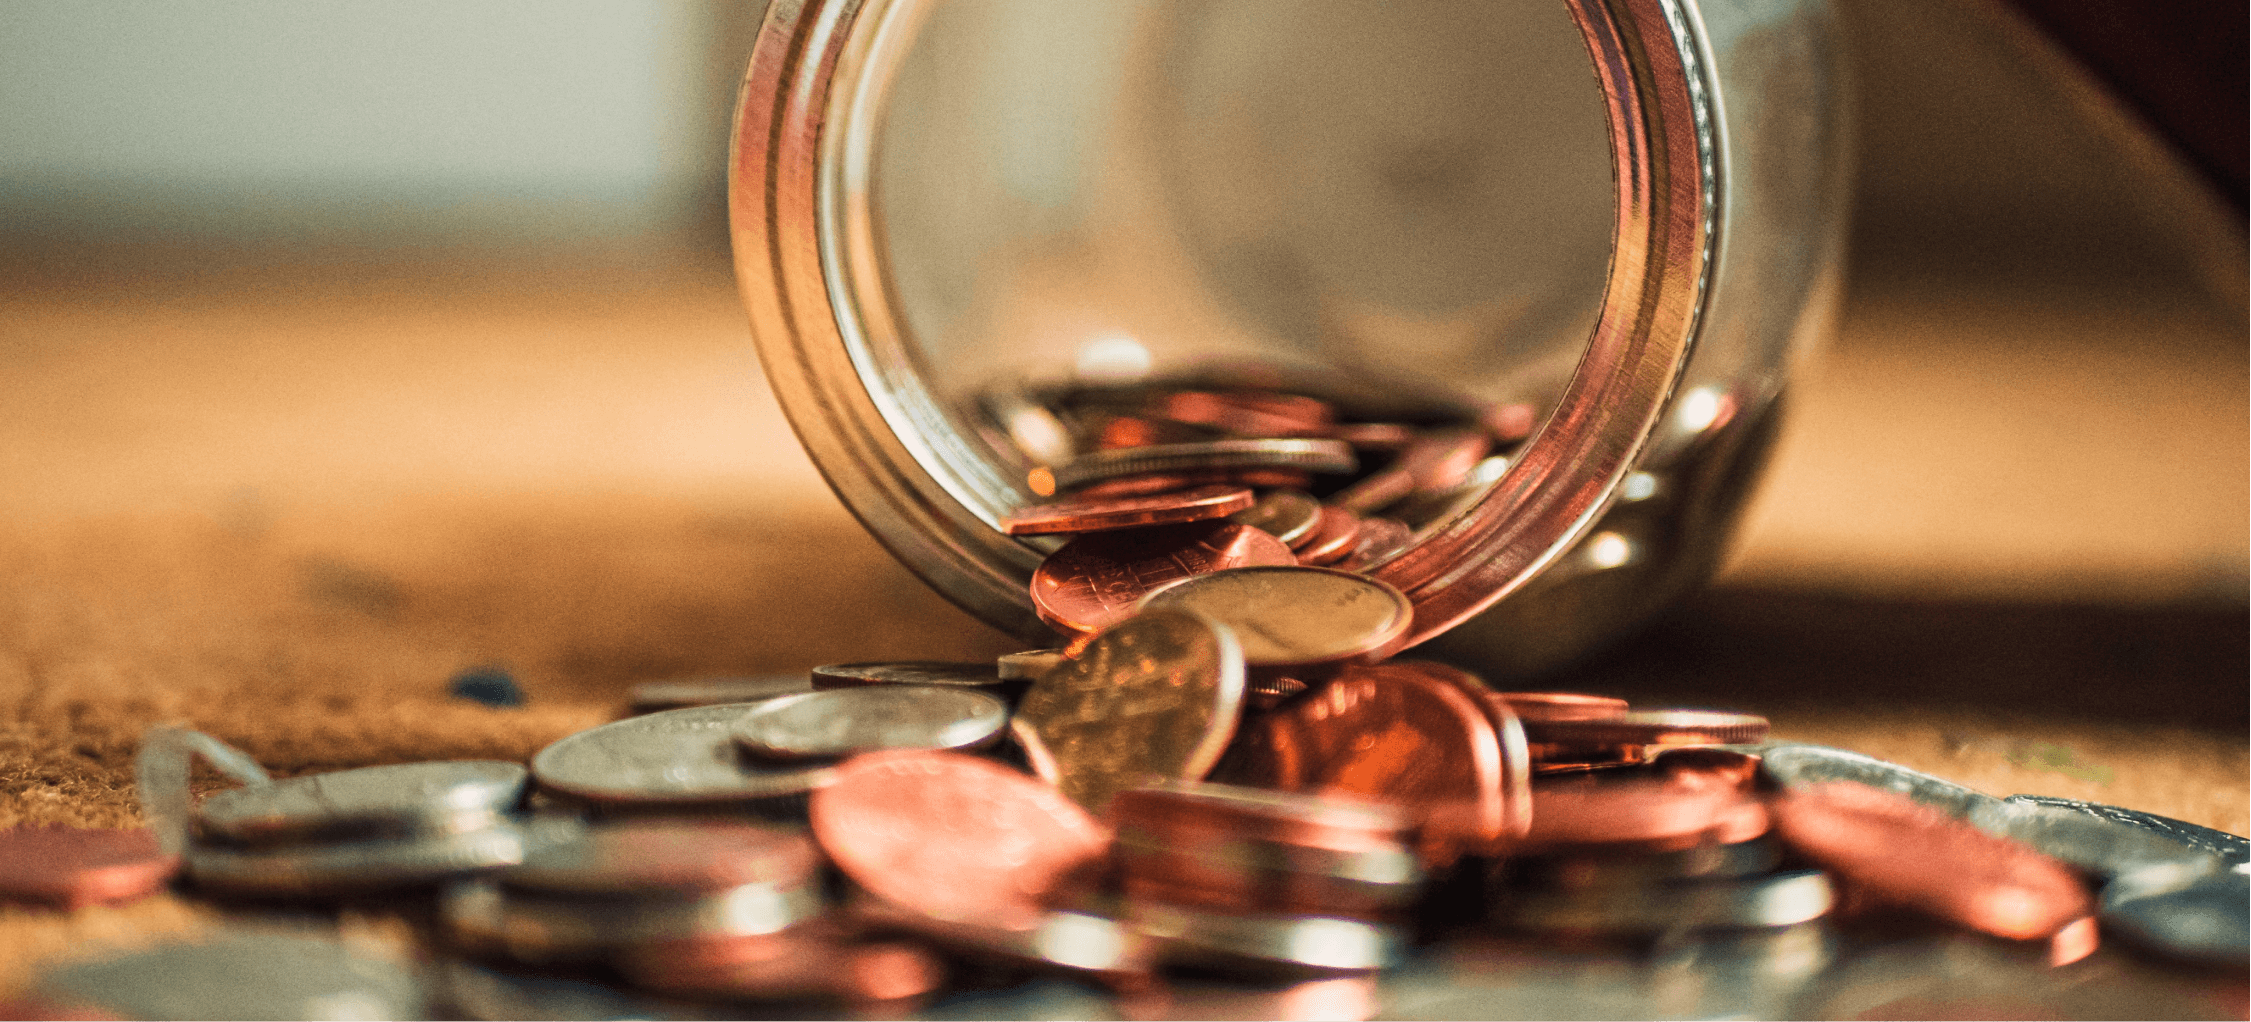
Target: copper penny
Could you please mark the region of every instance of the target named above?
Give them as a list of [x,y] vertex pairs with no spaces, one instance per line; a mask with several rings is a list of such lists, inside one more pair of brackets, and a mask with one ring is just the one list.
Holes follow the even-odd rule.
[[1097,429],[1090,445],[1093,449],[1107,450],[1175,443],[1197,442],[1217,438],[1213,431],[1184,423],[1134,416],[1110,416]]
[[1084,534],[1075,538],[1046,559],[1034,573],[1030,588],[1035,610],[1044,621],[1069,635],[1095,633],[1132,615],[1138,602],[1151,591],[1180,580],[1229,568],[1295,564],[1296,559],[1285,545],[1262,531],[1226,520]]
[[1857,892],[1884,902],[1911,907],[1978,931],[2014,939],[2047,939],[2095,912],[2093,896],[2067,866],[2014,841],[1993,835],[1901,795],[1852,782],[1829,782],[1790,788],[1774,798],[1771,807],[1776,833],[1801,856],[1837,874]]
[[904,751],[861,755],[838,767],[836,783],[813,794],[809,809],[813,832],[830,857],[852,880],[878,897],[939,919],[1021,930],[1037,926],[1044,903],[1101,861],[1111,841],[1109,831],[1056,789],[988,760],[948,752]]
[[1511,822],[1511,836],[1521,836],[1532,816],[1530,779],[1533,775],[1530,744],[1526,741],[1522,724],[1512,708],[1475,675],[1451,666],[1430,661],[1410,660],[1392,660],[1371,669],[1380,672],[1407,672],[1455,688],[1476,702],[1493,728],[1501,752],[1502,778],[1500,789],[1505,818]]
[[1635,779],[1605,782],[1548,784],[1532,789],[1532,821],[1522,841],[1526,847],[1629,845],[1648,851],[1670,851],[1706,843],[1732,844],[1756,838],[1768,828],[1768,816],[1762,804],[1733,789],[1655,779]]
[[1394,423],[1347,423],[1331,427],[1325,435],[1344,441],[1357,449],[1387,451],[1401,450],[1413,443],[1419,434],[1413,427]]
[[1223,518],[1252,507],[1256,500],[1250,489],[1216,485],[1175,492],[1128,498],[1080,498],[1030,506],[1002,520],[1002,530],[1009,535],[1030,535],[1079,533]]
[[799,831],[730,820],[631,820],[591,825],[571,839],[539,843],[527,850],[523,863],[498,875],[498,882],[508,888],[575,895],[608,896],[712,893],[756,883],[785,886],[801,885],[819,869],[821,858],[809,837]]
[[1437,430],[1423,435],[1398,455],[1389,466],[1367,476],[1331,498],[1332,502],[1362,515],[1378,510],[1414,493],[1444,491],[1460,485],[1490,450],[1493,438],[1483,431],[1465,428]]
[[1528,724],[1535,721],[1581,720],[1613,718],[1629,711],[1629,704],[1625,699],[1571,692],[1495,692],[1496,696],[1507,703],[1518,716]]
[[1292,395],[1223,393],[1183,391],[1167,395],[1155,405],[1154,413],[1172,421],[1201,425],[1246,437],[1286,437],[1321,434],[1334,418],[1333,410],[1324,402]]
[[68,908],[133,901],[157,892],[179,869],[179,856],[163,854],[152,831],[142,828],[129,830],[20,826],[0,831],[0,899],[42,903]]
[[1382,517],[1369,517],[1362,520],[1351,551],[1336,564],[1339,568],[1355,571],[1368,570],[1413,545],[1415,538],[1414,530],[1402,522]]
[[1765,740],[1770,726],[1764,716],[1696,710],[1632,711],[1600,718],[1550,719],[1526,718],[1526,733],[1531,742],[1579,746],[1684,745],[1748,744]]
[[1324,505],[1320,510],[1320,517],[1315,529],[1295,548],[1299,562],[1311,565],[1328,565],[1349,556],[1356,542],[1360,526],[1360,518],[1351,512],[1335,505]]
[[1499,443],[1510,444],[1528,438],[1538,422],[1538,412],[1532,405],[1521,403],[1489,405],[1479,413],[1479,422]]
[[1231,520],[1266,531],[1287,545],[1294,546],[1310,538],[1320,522],[1321,503],[1313,497],[1294,489],[1278,489],[1264,495],[1250,508],[1231,515]]
[[1237,439],[1149,446],[1090,452],[1049,471],[1058,489],[1069,489],[1099,480],[1148,473],[1168,473],[1262,469],[1290,469],[1346,475],[1356,470],[1359,464],[1350,446],[1339,441],[1323,439],[1269,439]]
[[1246,567],[1199,575],[1152,592],[1141,603],[1143,610],[1181,609],[1202,615],[1232,628],[1246,665],[1255,669],[1301,669],[1322,668],[1347,662],[1379,660],[1400,648],[1413,618],[1413,605],[1398,590],[1378,580],[1335,569],[1308,567]]
[[1425,858],[1444,863],[1467,846],[1484,844],[1522,830],[1523,821],[1511,818],[1503,791],[1505,766],[1500,742],[1485,711],[1460,689],[1417,672],[1389,670],[1379,665],[1348,667],[1326,686],[1248,725],[1236,755],[1230,756],[1223,781],[1282,790],[1339,794],[1403,806],[1420,818]]
[[1119,834],[1118,870],[1129,898],[1233,911],[1300,911],[1323,915],[1384,915],[1412,898],[1422,874],[1407,846],[1412,818],[1398,808],[1345,799],[1205,784],[1122,792],[1112,807]]

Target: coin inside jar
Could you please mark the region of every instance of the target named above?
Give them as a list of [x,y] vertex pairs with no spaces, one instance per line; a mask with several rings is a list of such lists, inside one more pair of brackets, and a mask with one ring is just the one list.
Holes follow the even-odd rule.
[[1139,601],[1153,589],[1186,578],[1230,568],[1297,563],[1287,546],[1260,530],[1228,521],[1219,521],[1085,534],[1072,540],[1042,563],[1033,575],[1030,590],[1036,611],[1045,622],[1073,636],[1095,632],[1132,616]]
[[1253,506],[1230,516],[1233,521],[1265,531],[1287,545],[1295,546],[1302,540],[1309,538],[1320,521],[1321,503],[1314,498],[1297,490],[1282,489],[1272,491],[1259,498]]
[[1237,568],[1194,577],[1152,593],[1141,602],[1143,610],[1176,609],[1200,613],[1233,629],[1241,643],[1245,662],[1252,668],[1306,668],[1380,659],[1399,648],[1413,619],[1413,607],[1402,593],[1381,581],[1343,571],[1310,567]]
[[906,661],[835,664],[814,667],[811,672],[811,687],[817,691],[869,685],[902,685],[983,688],[999,687],[1003,680],[996,665],[964,662]]
[[1075,656],[1034,682],[1017,709],[1018,726],[1036,736],[1037,747],[1056,775],[1050,779],[1074,802],[1101,813],[1115,793],[1157,782],[1201,779],[1215,764],[1235,732],[1246,688],[1242,658],[1231,630],[1189,612],[1157,610],[1141,614],[1104,631]]
[[624,803],[671,803],[726,802],[801,795],[833,780],[833,768],[825,765],[762,765],[749,760],[738,750],[732,728],[750,706],[734,704],[664,711],[614,722],[561,738],[540,751],[532,760],[532,773],[544,788],[579,798]]
[[1237,486],[1216,485],[1139,497],[1081,498],[1028,506],[1002,519],[1002,531],[1011,536],[1079,533],[1208,520],[1225,517],[1255,506],[1251,490]]
[[982,746],[996,739],[1008,721],[1008,706],[995,696],[978,691],[930,686],[885,685],[821,691],[769,700],[747,710],[734,725],[734,738],[757,757],[782,760],[836,757],[883,749],[962,749]]
[[630,820],[586,826],[566,839],[539,844],[528,851],[523,862],[495,878],[506,888],[565,894],[603,896],[702,893],[756,883],[795,885],[814,876],[821,859],[809,836],[799,830],[722,820]]
[[1358,464],[1350,446],[1339,441],[1319,439],[1241,439],[1114,449],[1087,453],[1051,471],[1056,489],[1068,489],[1099,480],[1148,472],[1188,472],[1224,469],[1288,468],[1339,474],[1354,472]]
[[339,834],[366,835],[460,832],[488,825],[521,800],[529,775],[521,764],[497,761],[438,761],[363,768],[298,777],[218,793],[204,800],[196,810],[196,829],[205,836],[245,842],[263,843]]

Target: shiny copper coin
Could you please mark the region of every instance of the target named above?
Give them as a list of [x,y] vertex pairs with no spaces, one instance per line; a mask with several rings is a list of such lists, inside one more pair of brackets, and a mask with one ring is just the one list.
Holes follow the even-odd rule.
[[1225,486],[1208,486],[1182,491],[1130,498],[1080,498],[1030,506],[1002,520],[1002,530],[1009,535],[1070,534],[1224,518],[1252,507],[1256,501],[1250,489]]
[[1247,666],[1254,669],[1308,669],[1381,659],[1400,648],[1413,617],[1413,606],[1400,591],[1378,580],[1338,570],[1312,567],[1245,567],[1200,575],[1155,591],[1141,602],[1142,610],[1177,609],[1202,615],[1232,628]]
[[1289,489],[1278,489],[1265,494],[1250,508],[1230,515],[1232,520],[1265,531],[1284,543],[1293,546],[1310,538],[1320,521],[1321,504],[1318,500],[1300,491]]
[[1730,844],[1755,838],[1768,829],[1768,815],[1760,803],[1735,790],[1639,778],[1612,782],[1549,784],[1533,788],[1531,824],[1523,839],[1523,847],[1548,848],[1563,846],[1628,845],[1647,851],[1669,851],[1709,842]]
[[1232,631],[1195,614],[1151,609],[1102,632],[1083,649],[1032,684],[1020,702],[1012,726],[1035,769],[1076,803],[1100,814],[1117,792],[1153,783],[1200,779],[1212,768],[1234,734],[1240,717],[1245,681],[1242,656]]
[[133,901],[159,891],[179,870],[179,856],[163,854],[152,831],[142,828],[127,830],[20,826],[0,831],[0,900],[27,901],[69,908]]
[[1760,766],[1760,757],[1726,749],[1699,747],[1665,750],[1654,761],[1655,768],[1677,784],[1731,788],[1747,792],[1752,791],[1757,783]]
[[1411,445],[1419,434],[1413,427],[1394,423],[1346,423],[1331,427],[1325,435],[1346,442],[1357,449],[1387,451],[1397,451]]
[[1055,788],[989,761],[955,753],[908,751],[858,756],[837,768],[837,783],[814,794],[809,807],[813,833],[835,863],[855,882],[880,898],[938,919],[1024,930],[1037,924],[1044,903],[1100,861],[1109,847],[1110,832]]
[[1768,720],[1755,715],[1693,710],[1631,711],[1602,718],[1550,719],[1526,718],[1526,735],[1531,742],[1588,746],[1734,744],[1746,744],[1764,741],[1769,731]]
[[668,993],[758,999],[818,999],[865,1003],[893,1002],[933,992],[944,982],[944,966],[927,951],[901,942],[856,943],[826,927],[800,927],[774,934],[690,939],[656,942],[626,949],[617,957],[618,970],[639,986]]
[[2047,939],[2096,911],[2092,895],[2068,867],[2017,842],[1985,833],[1938,810],[1894,793],[1852,782],[1831,782],[1790,788],[1771,801],[1775,830],[1799,855],[1838,874],[1858,894],[1923,911],[1974,930],[2014,939]]
[[1413,545],[1415,537],[1412,529],[1404,523],[1389,518],[1370,517],[1361,520],[1353,548],[1337,565],[1344,570],[1364,571],[1377,565]]
[[1315,528],[1296,548],[1297,559],[1301,563],[1312,565],[1332,564],[1350,555],[1356,543],[1360,526],[1360,518],[1351,512],[1332,505],[1324,505],[1320,510],[1319,520]]
[[1232,911],[1300,911],[1323,915],[1384,915],[1413,898],[1422,873],[1407,846],[1412,818],[1398,808],[1348,799],[1204,784],[1122,792],[1111,808],[1119,833],[1118,866],[1128,898]]
[[968,662],[905,661],[834,664],[812,668],[811,689],[825,690],[873,685],[899,685],[953,687],[988,689],[1001,686],[1003,680],[997,665]]
[[1246,469],[1197,472],[1164,472],[1139,474],[1107,479],[1071,489],[1070,494],[1075,499],[1103,499],[1155,495],[1214,485],[1242,487],[1303,489],[1311,484],[1311,474],[1300,471],[1283,469]]
[[1367,476],[1331,498],[1331,502],[1361,515],[1382,509],[1413,493],[1443,491],[1461,485],[1490,450],[1492,438],[1483,431],[1462,428],[1433,431],[1424,435],[1397,456],[1390,465]]
[[1090,446],[1098,451],[1176,443],[1196,442],[1218,438],[1214,431],[1180,422],[1133,416],[1113,416],[1104,420],[1096,431]]
[[1151,591],[1186,578],[1230,568],[1295,564],[1296,559],[1286,546],[1260,530],[1225,520],[1087,534],[1076,537],[1045,560],[1034,573],[1030,588],[1035,610],[1044,621],[1069,635],[1095,633],[1132,615],[1138,602]]
[[1436,662],[1416,660],[1393,660],[1371,668],[1378,672],[1415,674],[1434,682],[1451,686],[1476,702],[1492,727],[1500,749],[1502,769],[1500,791],[1505,818],[1511,822],[1511,836],[1521,836],[1532,815],[1530,782],[1533,775],[1531,751],[1520,721],[1510,705],[1501,699],[1478,677],[1464,670]]
[[1152,409],[1155,414],[1172,421],[1197,424],[1244,437],[1289,437],[1321,434],[1333,420],[1334,412],[1325,402],[1288,395],[1259,395],[1181,391],[1166,395]]
[[1243,439],[1149,446],[1087,453],[1064,465],[1049,469],[1056,486],[1065,490],[1099,480],[1154,472],[1167,473],[1254,469],[1293,469],[1334,474],[1350,474],[1359,465],[1349,445],[1327,439]]
[[1629,704],[1625,699],[1571,692],[1495,692],[1496,696],[1507,703],[1516,714],[1526,722],[1541,721],[1605,719],[1625,714],[1629,709]]
[[1467,846],[1485,844],[1522,830],[1523,821],[1511,818],[1503,790],[1507,780],[1500,742],[1485,711],[1459,689],[1416,672],[1388,671],[1377,665],[1348,667],[1328,685],[1248,725],[1221,781],[1255,787],[1350,796],[1403,806],[1422,822],[1424,854],[1430,861],[1447,862]]

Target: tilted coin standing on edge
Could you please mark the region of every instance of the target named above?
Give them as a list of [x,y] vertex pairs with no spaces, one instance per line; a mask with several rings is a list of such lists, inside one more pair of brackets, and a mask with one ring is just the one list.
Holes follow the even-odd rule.
[[779,760],[835,757],[885,749],[963,749],[980,747],[998,738],[1009,718],[1007,704],[986,692],[932,686],[880,685],[814,692],[766,701],[746,711],[733,726],[736,740],[756,757]]
[[1788,788],[1834,781],[1848,781],[1890,791],[1958,817],[1966,817],[1978,807],[1998,800],[1974,789],[1899,765],[1847,750],[1809,744],[1775,743],[1757,749],[1762,773]]
[[179,856],[162,852],[154,833],[146,828],[114,829],[35,826],[18,826],[0,830],[0,901],[29,901],[73,909],[88,905],[128,902],[155,893],[179,870]]
[[503,822],[467,832],[242,848],[203,842],[191,844],[185,855],[185,870],[198,887],[244,895],[313,897],[423,886],[468,874],[519,864],[529,849],[568,821],[543,820],[524,825]]
[[774,765],[757,763],[741,752],[733,736],[733,727],[755,703],[677,709],[620,720],[561,738],[534,755],[530,771],[542,787],[572,797],[605,802],[664,804],[723,803],[801,796],[834,780],[834,768],[826,765]]
[[1192,577],[1152,592],[1140,602],[1144,612],[1166,609],[1191,611],[1230,627],[1239,642],[1248,667],[1318,669],[1353,661],[1376,661],[1399,649],[1413,620],[1413,606],[1400,591],[1378,580],[1340,570],[1300,567],[1243,567]]
[[1216,763],[1236,731],[1245,692],[1243,659],[1232,631],[1204,617],[1183,611],[1155,610],[1135,616],[1100,633],[1086,648],[1033,683],[1017,709],[1017,727],[1035,736],[1034,757],[1052,764],[1054,784],[1076,803],[1100,814],[1119,791],[1165,781],[1201,779]]

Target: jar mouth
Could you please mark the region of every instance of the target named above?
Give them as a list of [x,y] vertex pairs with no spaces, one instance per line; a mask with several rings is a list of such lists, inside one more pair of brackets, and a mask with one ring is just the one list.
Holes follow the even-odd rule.
[[[884,163],[890,101],[914,70],[908,57],[932,22],[935,0],[814,0],[770,8],[743,91],[730,178],[738,274],[768,377],[800,437],[838,494],[889,549],[956,602],[989,622],[1037,641],[1050,633],[1032,612],[1026,582],[1053,544],[1005,536],[1000,521],[1039,495],[1030,480],[1053,459],[1008,433],[1007,403],[1062,382],[1033,372],[973,399],[948,382],[964,359],[995,361],[972,376],[1005,380],[1013,341],[978,342],[993,350],[933,349],[913,307],[915,280],[903,281]],[[1650,438],[1691,349],[1714,255],[1721,184],[1714,103],[1693,11],[1662,0],[1569,0],[1565,5],[1593,63],[1613,173],[1608,194],[1609,256],[1590,330],[1554,373],[1544,419],[1478,501],[1425,530],[1416,542],[1369,571],[1401,589],[1417,607],[1410,643],[1435,636],[1522,586],[1574,541],[1611,498]],[[1183,362],[1137,334],[1098,335],[1077,340],[1079,382],[1104,380],[1103,343],[1120,382],[1143,380],[1153,360],[1166,383],[1265,381],[1276,389],[1317,390],[1365,406],[1428,416],[1469,412],[1474,395],[1351,380],[1280,350],[1249,360],[1206,335],[1183,332],[1222,349],[1219,358]]]

